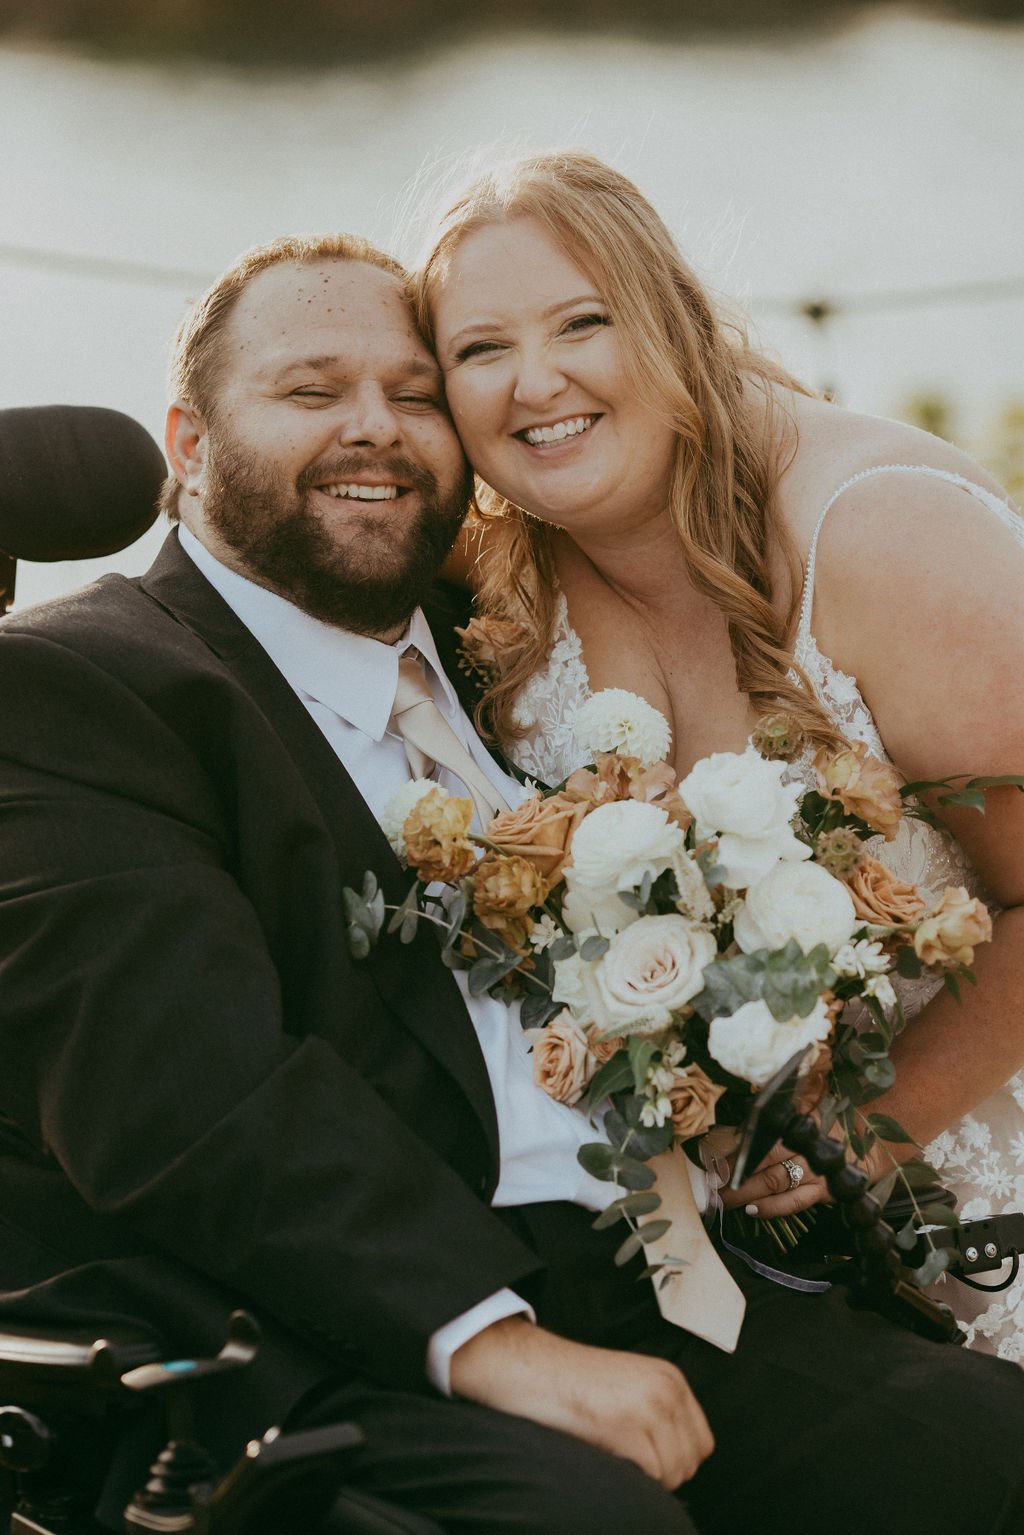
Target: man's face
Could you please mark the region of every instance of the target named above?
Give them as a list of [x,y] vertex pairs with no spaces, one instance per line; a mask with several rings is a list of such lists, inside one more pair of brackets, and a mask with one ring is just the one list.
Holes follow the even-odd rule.
[[199,491],[201,532],[215,553],[253,580],[280,593],[319,619],[358,632],[386,637],[400,631],[439,569],[464,519],[472,483],[444,404],[440,372],[416,331],[398,278],[366,263],[332,259],[310,265],[285,263],[259,274],[242,294],[221,335],[221,372],[206,423],[205,461]]

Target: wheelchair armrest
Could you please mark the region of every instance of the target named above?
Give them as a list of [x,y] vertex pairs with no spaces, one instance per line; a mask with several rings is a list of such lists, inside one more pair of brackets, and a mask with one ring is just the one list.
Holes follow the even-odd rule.
[[135,1397],[121,1382],[121,1376],[132,1369],[161,1359],[166,1351],[158,1338],[152,1333],[123,1326],[112,1327],[98,1337],[94,1329],[64,1328],[6,1322],[0,1328],[0,1402],[13,1401],[28,1407],[67,1407],[77,1411],[100,1411],[113,1402],[127,1406]]

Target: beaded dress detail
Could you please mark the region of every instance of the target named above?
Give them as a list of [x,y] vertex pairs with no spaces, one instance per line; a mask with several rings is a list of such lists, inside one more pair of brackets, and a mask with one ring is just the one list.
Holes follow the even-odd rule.
[[[957,1197],[962,1219],[1024,1208],[1024,1070],[928,1146],[925,1154]],[[545,666],[526,683],[515,704],[515,721],[526,733],[506,747],[507,754],[528,774],[547,784],[559,783],[585,760],[575,738],[575,719],[591,691],[580,640],[571,625],[565,595],[559,594],[553,640]],[[924,466],[897,464],[867,468],[837,488],[819,515],[809,550],[794,654],[821,704],[848,739],[863,741],[881,760],[890,761],[872,715],[853,677],[840,670],[818,648],[811,629],[815,568],[820,532],[829,511],[845,492],[865,479],[882,474],[925,475],[960,487],[992,511],[1024,547],[1024,521],[995,494],[955,473]],[[947,885],[965,886],[971,894],[983,894],[980,879],[952,835],[907,818],[892,842],[872,838],[866,848],[899,878],[918,885],[936,903]],[[1024,1365],[1024,1272],[1011,1288],[989,1298],[955,1283],[940,1283],[940,1297],[953,1305],[972,1346]],[[942,985],[932,976],[909,982],[894,976],[908,1018],[920,1010]],[[810,758],[794,767],[809,780]],[[965,996],[965,1018],[971,1003]]]

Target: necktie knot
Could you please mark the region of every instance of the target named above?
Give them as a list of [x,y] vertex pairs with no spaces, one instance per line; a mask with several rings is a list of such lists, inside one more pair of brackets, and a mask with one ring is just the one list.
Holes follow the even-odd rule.
[[391,720],[404,743],[407,759],[414,775],[419,778],[432,776],[435,768],[445,768],[462,782],[472,798],[482,824],[486,826],[492,817],[508,807],[501,794],[474,760],[468,748],[461,742],[433,699],[422,659],[415,650],[408,650],[399,659],[399,674]]

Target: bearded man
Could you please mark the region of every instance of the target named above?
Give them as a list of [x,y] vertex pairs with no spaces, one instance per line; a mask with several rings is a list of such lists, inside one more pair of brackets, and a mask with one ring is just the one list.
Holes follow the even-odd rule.
[[[574,1153],[595,1132],[582,1116],[538,1091],[515,1015],[444,968],[425,923],[411,945],[382,944],[361,964],[348,955],[342,889],[374,870],[389,902],[401,902],[408,884],[378,823],[388,800],[412,775],[401,697],[411,678],[458,748],[432,754],[437,780],[492,808],[520,794],[475,736],[444,669],[452,615],[431,626],[420,608],[465,515],[471,480],[445,409],[438,368],[413,326],[398,265],[358,239],[282,240],[245,256],[214,285],[182,327],[175,354],[164,508],[178,523],[151,572],[136,582],[110,576],[85,593],[4,622],[0,658],[6,729],[0,766],[3,861],[0,865],[0,1317],[91,1326],[148,1325],[181,1355],[216,1351],[229,1309],[241,1303],[259,1315],[265,1341],[253,1368],[198,1395],[202,1436],[226,1463],[273,1421],[302,1426],[354,1417],[367,1433],[353,1481],[461,1533],[789,1530],[793,1508],[832,1493],[823,1516],[835,1534],[866,1529],[883,1506],[891,1528],[1024,1528],[1018,1444],[1024,1380],[1011,1366],[936,1348],[826,1296],[800,1296],[748,1275],[745,1329],[731,1358],[661,1320],[650,1288],[610,1262],[619,1237],[591,1226],[609,1191],[584,1175]],[[123,1448],[100,1510],[110,1527],[157,1445],[136,1434]],[[838,1455],[824,1425],[845,1413]]]

